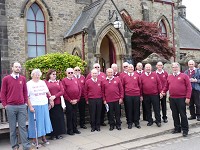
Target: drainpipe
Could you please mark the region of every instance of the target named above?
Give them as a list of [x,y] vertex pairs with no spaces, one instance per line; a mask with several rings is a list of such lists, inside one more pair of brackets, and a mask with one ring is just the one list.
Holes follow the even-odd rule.
[[82,60],[85,60],[85,39],[84,41],[85,35],[85,30],[83,30],[82,35]]

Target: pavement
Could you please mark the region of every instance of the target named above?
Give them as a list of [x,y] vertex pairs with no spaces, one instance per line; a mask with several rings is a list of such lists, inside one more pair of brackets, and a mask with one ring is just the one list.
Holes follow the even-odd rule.
[[[55,140],[49,140],[50,144],[48,145],[44,145],[38,149],[43,150],[96,150],[100,149],[107,150],[114,150],[139,149],[143,146],[162,141],[166,141],[172,139],[183,138],[181,134],[170,134],[173,128],[173,122],[171,112],[168,105],[167,115],[168,117],[168,123],[162,123],[162,127],[157,127],[155,123],[151,127],[147,126],[147,121],[140,121],[141,129],[134,127],[131,129],[127,129],[126,119],[125,117],[121,118],[122,122],[122,130],[120,131],[116,129],[109,131],[109,125],[102,127],[100,132],[94,131],[96,132],[91,132],[90,126],[91,125],[87,124],[88,129],[79,129],[81,132],[81,134],[77,134],[72,136],[68,135],[63,135],[63,139]],[[200,127],[200,123],[196,120],[189,120],[190,129],[189,134],[195,133],[196,132],[200,132],[200,128],[195,127]],[[11,149],[9,143],[9,137],[0,138],[0,150],[7,150]],[[20,150],[22,150],[22,146],[20,146]],[[188,113],[189,117],[189,111]]]

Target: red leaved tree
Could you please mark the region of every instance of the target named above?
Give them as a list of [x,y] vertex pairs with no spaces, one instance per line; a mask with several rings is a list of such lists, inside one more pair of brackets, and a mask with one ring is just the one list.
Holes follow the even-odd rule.
[[157,25],[157,23],[148,22],[144,21],[133,21],[131,18],[124,15],[123,16],[124,20],[129,27],[133,32],[132,39],[131,37],[132,47],[132,56],[135,62],[135,63],[140,62],[144,59],[148,57],[150,54],[155,53],[156,53],[168,60],[173,56],[175,55],[175,51],[174,48],[169,45],[169,40],[168,38],[163,36],[160,34],[160,30]]

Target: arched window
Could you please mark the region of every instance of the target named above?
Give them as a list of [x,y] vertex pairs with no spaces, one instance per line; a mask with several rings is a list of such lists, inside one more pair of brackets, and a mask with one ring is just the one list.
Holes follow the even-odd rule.
[[160,32],[161,35],[165,37],[167,37],[167,30],[165,24],[163,20],[161,20],[159,24]]
[[28,44],[28,57],[31,58],[32,58],[43,55],[46,53],[46,41],[45,24],[45,20],[44,15],[40,7],[35,3],[34,2],[28,10],[27,15],[27,26]]

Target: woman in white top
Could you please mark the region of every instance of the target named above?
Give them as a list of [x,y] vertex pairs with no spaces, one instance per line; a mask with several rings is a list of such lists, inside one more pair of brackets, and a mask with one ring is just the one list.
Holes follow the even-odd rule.
[[44,144],[49,144],[49,143],[46,138],[45,135],[52,132],[52,127],[49,115],[48,105],[48,101],[47,94],[51,100],[51,95],[47,86],[45,82],[41,80],[40,79],[40,78],[42,74],[40,70],[38,69],[34,69],[31,74],[32,80],[31,80],[27,82],[28,96],[29,97],[28,102],[28,108],[29,106],[28,113],[28,123],[29,121],[28,132],[29,138],[32,138],[33,140],[33,145],[36,145],[36,134],[34,122],[34,114],[35,112],[36,118],[38,137],[42,137],[42,140]]

